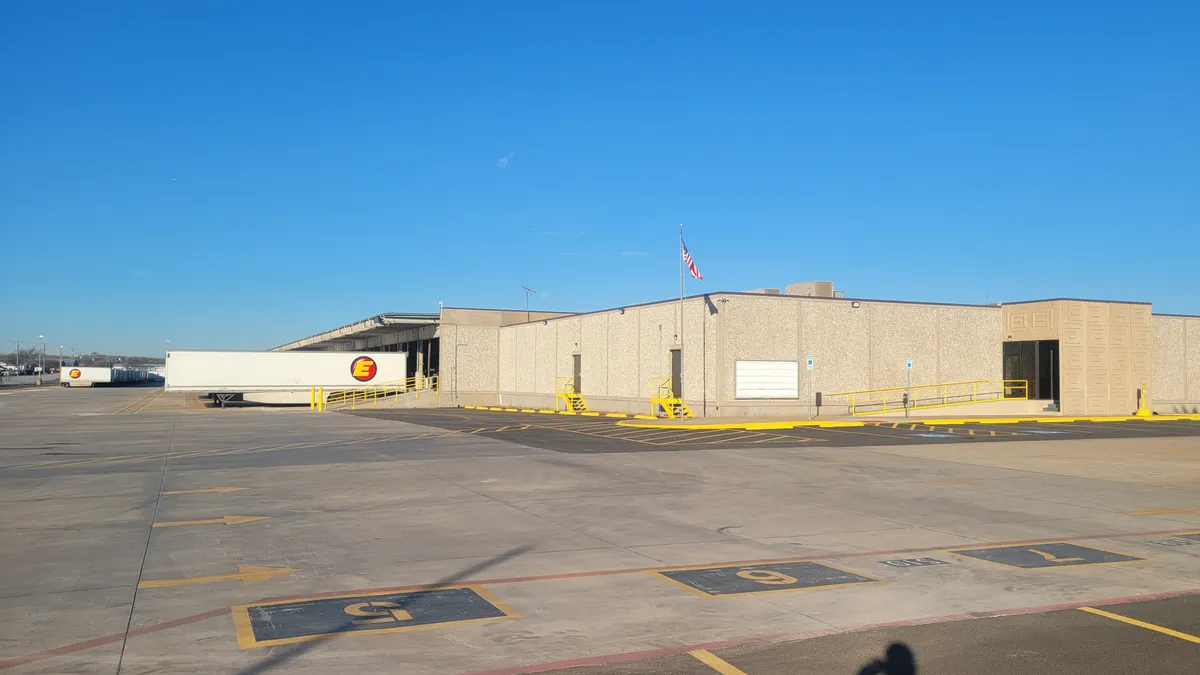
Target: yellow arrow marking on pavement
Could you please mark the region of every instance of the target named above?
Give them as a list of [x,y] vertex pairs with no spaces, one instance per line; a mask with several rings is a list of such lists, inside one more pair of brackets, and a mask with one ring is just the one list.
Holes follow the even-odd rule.
[[218,518],[186,521],[157,522],[152,524],[152,528],[180,526],[197,525],[223,524],[229,526],[237,525],[256,521],[268,518],[259,516],[227,516],[229,515]]
[[168,587],[197,584],[213,583],[226,581],[241,580],[245,585],[292,573],[300,570],[296,568],[259,566],[239,566],[238,572],[234,573],[186,578],[167,579],[143,581],[138,584],[139,589]]
[[216,488],[184,490],[163,491],[159,494],[166,495],[198,494],[201,493],[226,493],[250,489],[245,487],[218,487]]

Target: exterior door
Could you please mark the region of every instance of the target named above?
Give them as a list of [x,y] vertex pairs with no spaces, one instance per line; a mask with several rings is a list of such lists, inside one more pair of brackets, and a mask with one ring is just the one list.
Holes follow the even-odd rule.
[[670,351],[671,357],[671,386],[673,395],[678,398],[682,398],[682,358],[680,349],[673,349]]
[[575,393],[582,394],[581,369],[581,355],[576,353],[573,357],[573,375],[574,389]]

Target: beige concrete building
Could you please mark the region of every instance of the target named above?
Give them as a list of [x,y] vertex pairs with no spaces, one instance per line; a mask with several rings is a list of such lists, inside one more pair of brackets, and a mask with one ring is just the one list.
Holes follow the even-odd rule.
[[[854,402],[859,412],[872,410],[871,397],[911,395],[910,405],[965,403],[977,394],[1030,398],[990,412],[1124,416],[1137,409],[1141,388],[1146,385],[1148,406],[1159,412],[1200,412],[1200,317],[1151,314],[1151,304],[1061,299],[990,305],[962,305],[845,298],[828,282],[809,282],[745,293],[723,292],[586,313],[444,308],[437,314],[384,314],[285,345],[276,349],[401,350],[419,355],[409,361],[414,372],[440,375],[441,405],[499,405],[554,408],[558,389],[574,387],[593,410],[649,413],[652,394],[665,382],[684,399],[696,416],[845,414]],[[983,410],[987,403],[973,403],[969,410]]]

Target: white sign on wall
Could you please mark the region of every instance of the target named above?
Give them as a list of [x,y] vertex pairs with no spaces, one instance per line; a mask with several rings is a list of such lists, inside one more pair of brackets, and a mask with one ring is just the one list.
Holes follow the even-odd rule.
[[798,383],[798,373],[799,363],[795,361],[735,361],[735,399],[795,399],[799,398]]

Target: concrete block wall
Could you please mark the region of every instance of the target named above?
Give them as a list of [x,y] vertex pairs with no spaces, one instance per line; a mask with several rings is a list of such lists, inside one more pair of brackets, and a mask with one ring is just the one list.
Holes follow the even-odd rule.
[[[531,407],[553,407],[558,378],[572,377],[575,353],[581,356],[582,394],[594,408],[622,412],[648,412],[652,378],[670,375],[670,349],[679,345],[680,303],[667,302],[542,321],[499,327],[495,337],[499,362],[496,392],[504,404]],[[709,400],[715,400],[716,338],[715,306],[699,297],[684,302],[684,398],[702,401],[707,387]],[[460,392],[469,391],[461,383],[468,378],[460,378]],[[460,354],[464,367],[468,367],[466,357]],[[466,327],[459,327],[460,336]]]
[[[981,380],[999,380],[1002,376],[1002,314],[1000,308],[858,301],[812,298],[729,296],[716,300],[721,309],[719,356],[721,367],[720,399],[714,409],[721,415],[789,415],[807,409],[807,373],[803,366],[807,355],[815,358],[812,392],[830,393],[906,386],[906,359],[913,358],[912,385]],[[786,360],[799,362],[800,398],[789,400],[737,400],[734,373],[737,360]],[[826,413],[843,412],[831,399]]]
[[1152,315],[1151,322],[1154,350],[1153,370],[1150,383],[1150,399],[1152,409],[1160,413],[1200,412],[1200,316]]
[[[806,408],[804,358],[811,354],[816,361],[813,391],[834,392],[905,386],[905,359],[914,359],[913,385],[972,380],[998,380],[1002,377],[1001,314],[999,308],[858,301],[857,308],[848,300],[798,297],[721,294],[685,300],[683,308],[684,398],[698,415],[794,414]],[[498,328],[494,336],[499,362],[495,391],[505,405],[552,407],[557,378],[572,376],[574,354],[581,354],[582,393],[594,409],[630,412],[648,412],[652,378],[670,376],[670,350],[681,343],[679,302],[666,302]],[[733,365],[739,360],[783,360],[796,362],[801,382],[801,397],[783,400],[737,400]],[[465,387],[486,381],[488,373],[460,380],[459,391],[484,391]],[[467,352],[473,357],[487,353],[480,345]]]
[[[1008,305],[1004,307],[1006,341],[1059,340],[1060,358],[1057,368],[1062,412],[1068,415],[1128,415],[1136,409],[1138,388],[1152,379],[1155,359],[1155,339],[1151,321],[1151,306],[1146,304],[1061,299]],[[1157,394],[1152,390],[1150,395],[1152,401]]]
[[468,326],[453,324],[442,324],[438,330],[440,345],[440,389],[455,392],[496,392],[499,387],[499,380],[502,367],[500,356],[499,328],[483,326]]

